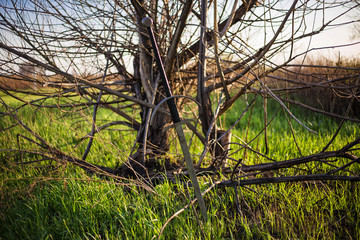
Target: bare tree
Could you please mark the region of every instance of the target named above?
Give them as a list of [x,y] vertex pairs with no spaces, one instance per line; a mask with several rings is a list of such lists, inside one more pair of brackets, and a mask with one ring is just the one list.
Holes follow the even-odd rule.
[[[64,159],[91,171],[95,169],[122,176],[134,175],[145,177],[161,158],[170,163],[166,155],[173,139],[170,135],[171,119],[166,105],[162,104],[165,97],[164,87],[160,79],[159,67],[156,65],[148,33],[141,22],[144,17],[151,17],[157,43],[165,65],[165,71],[179,108],[182,112],[183,123],[202,144],[202,153],[197,162],[197,171],[216,171],[223,167],[224,173],[232,173],[223,163],[228,157],[231,130],[254,104],[254,100],[248,98],[247,106],[230,129],[223,129],[218,120],[238,101],[249,94],[274,99],[281,108],[307,130],[313,131],[292,114],[287,104],[295,104],[339,119],[360,122],[356,118],[323,110],[289,98],[287,93],[303,89],[325,88],[345,92],[351,103],[359,102],[359,68],[345,69],[340,66],[317,66],[321,68],[329,68],[349,71],[345,75],[327,79],[323,77],[316,82],[305,81],[306,74],[298,70],[303,64],[295,65],[293,60],[302,59],[315,49],[299,48],[309,39],[331,27],[350,24],[346,22],[337,22],[339,17],[350,13],[357,3],[343,0],[329,3],[322,1],[259,1],[255,0],[241,1],[196,1],[190,0],[168,1],[146,1],[142,0],[110,1],[83,0],[79,1],[58,0],[26,1],[1,1],[0,19],[0,72],[4,77],[16,75],[14,82],[25,77],[13,67],[25,61],[44,70],[41,77],[25,76],[31,80],[57,89],[56,94],[32,91],[45,99],[63,96],[75,108],[82,109],[83,105],[69,97],[69,93],[75,94],[87,102],[87,106],[95,106],[92,113],[92,129],[88,136],[90,140],[82,156],[71,156],[54,147],[22,122],[12,109],[2,115],[12,117],[36,138],[39,146],[44,148],[53,158]],[[86,162],[95,135],[110,126],[123,125],[137,132],[126,162],[115,170]],[[351,153],[351,149],[358,145],[360,139],[356,139],[336,152],[325,152],[295,159],[244,167],[242,171],[249,172],[266,171],[295,166],[310,161],[320,161],[333,157],[341,157],[350,159],[349,163],[334,168],[334,172],[358,161],[358,157]],[[102,125],[96,121],[98,107],[108,109],[119,116],[119,120]],[[267,155],[250,148],[249,142],[239,144],[269,161]],[[53,107],[35,100],[26,103],[40,108]],[[338,14],[329,16],[326,12],[330,9],[339,9]],[[265,127],[259,134],[265,133],[269,123],[265,112]],[[238,159],[234,164],[235,169],[243,164]],[[7,94],[14,95],[4,87],[0,88]],[[190,106],[192,117],[185,116]],[[56,108],[63,109],[69,106],[60,104]],[[264,100],[265,111],[268,103]],[[119,105],[120,102],[132,103]]]

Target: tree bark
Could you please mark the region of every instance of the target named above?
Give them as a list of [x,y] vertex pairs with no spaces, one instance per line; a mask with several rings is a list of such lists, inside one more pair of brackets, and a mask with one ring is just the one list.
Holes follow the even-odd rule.
[[[134,175],[139,174],[144,177],[148,168],[157,163],[156,158],[169,150],[168,132],[163,131],[164,127],[168,123],[170,122],[170,117],[158,111],[154,117],[153,123],[150,127],[148,120],[152,111],[152,109],[142,105],[142,111],[140,112],[141,122],[137,137],[137,142],[136,151],[129,158],[128,162],[121,167],[122,174],[127,175]],[[146,17],[146,12],[143,8],[144,0],[141,1],[131,0],[136,12],[137,23],[139,34],[139,53],[134,60],[134,75],[137,80],[136,89],[136,97],[138,98],[156,105],[164,98],[162,83],[159,80],[159,85],[157,89],[154,89],[155,79],[159,73],[154,72],[153,63],[153,58],[151,54],[152,50],[151,43],[145,27],[143,27],[141,22],[144,17]]]

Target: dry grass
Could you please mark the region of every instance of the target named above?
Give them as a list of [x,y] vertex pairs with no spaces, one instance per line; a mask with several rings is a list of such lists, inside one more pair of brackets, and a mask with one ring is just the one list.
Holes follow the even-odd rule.
[[0,88],[11,90],[16,89],[34,89],[40,87],[41,85],[33,80],[29,78],[26,78],[15,75],[10,75],[12,76],[1,76],[0,79]]
[[[73,86],[74,84],[69,82],[63,77],[59,75],[53,75],[49,76],[43,75],[38,75],[34,76],[28,75],[23,75],[17,74],[19,75],[14,75],[0,76],[0,89],[12,90],[29,89],[35,90],[40,89],[44,87],[57,87],[61,85],[64,86]],[[125,80],[123,77],[116,74],[111,75],[107,76],[105,81],[109,84],[115,85],[120,82]],[[97,75],[88,75],[86,76],[78,76],[79,78],[83,78],[90,81],[97,82],[102,82],[103,76]]]
[[285,93],[291,98],[302,102],[310,106],[318,108],[322,110],[340,115],[344,115],[350,103],[352,102],[348,116],[360,118],[360,101],[358,97],[360,89],[360,61],[357,59],[341,59],[334,61],[323,59],[316,60],[310,60],[305,63],[292,65],[286,69],[274,73],[270,78],[271,86],[273,87],[286,89]]

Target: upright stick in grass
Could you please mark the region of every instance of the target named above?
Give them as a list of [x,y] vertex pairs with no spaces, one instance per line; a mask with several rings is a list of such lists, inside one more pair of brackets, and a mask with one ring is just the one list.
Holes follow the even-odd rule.
[[[202,215],[205,221],[207,221],[207,210],[204,202],[196,175],[192,160],[180,120],[179,114],[175,103],[174,98],[169,98],[167,102],[171,115],[178,137],[181,147],[187,166],[188,170],[196,196],[197,197]],[[154,53],[163,83],[164,87],[167,97],[171,97],[172,95],[167,77],[164,68],[160,55],[153,31],[151,27],[153,22],[151,18],[146,17],[142,20],[142,24],[147,27],[150,39],[153,47]]]

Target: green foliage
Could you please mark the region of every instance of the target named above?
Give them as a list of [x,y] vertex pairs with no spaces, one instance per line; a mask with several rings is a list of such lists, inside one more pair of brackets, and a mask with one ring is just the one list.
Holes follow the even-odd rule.
[[[16,164],[25,161],[40,160],[35,155],[28,153],[21,155],[1,152],[0,173],[0,239],[151,239],[159,236],[162,227],[173,214],[188,204],[194,193],[183,185],[166,182],[155,187],[153,192],[134,186],[128,186],[86,175],[78,169],[58,163]],[[197,214],[191,206],[169,222],[162,234],[163,239],[359,239],[360,227],[359,184],[336,182],[306,182],[273,184],[248,188],[214,188],[204,196],[208,211],[209,222],[205,223],[197,221]],[[278,110],[276,103],[269,99],[268,105],[269,121],[276,112],[278,114],[270,124],[268,130],[269,156],[274,159],[283,160],[319,152],[330,139],[340,122],[297,108],[290,109],[304,124],[318,132],[317,135],[307,131],[295,121],[289,118],[289,125],[286,111]],[[16,112],[23,121],[56,147],[75,156],[80,157],[86,145],[87,140],[79,144],[79,139],[90,131],[88,122],[79,121],[79,115],[86,117],[92,111],[89,107],[80,112],[61,112],[55,109],[38,109],[29,106]],[[88,160],[101,165],[112,166],[125,159],[125,155],[131,146],[132,133],[127,131],[104,131],[96,137]],[[262,103],[259,99],[235,127],[232,141],[240,142],[244,139],[254,149],[264,152],[265,148],[263,131],[255,141],[249,142],[264,128]],[[329,150],[336,150],[360,134],[358,124],[346,123]],[[11,134],[1,135],[1,149],[18,149],[16,135],[20,134],[36,140],[19,126],[11,128]],[[267,161],[254,153],[239,146],[233,146],[230,153],[232,158],[237,159],[243,158],[243,162],[247,164],[259,163]],[[293,169],[273,173],[277,176],[295,174],[313,173],[326,170],[326,166],[312,163]],[[236,122],[236,117],[247,107],[244,99],[233,107],[222,121],[227,128]],[[22,148],[30,150],[40,150],[39,146],[21,137],[19,139]],[[99,113],[98,121],[120,120],[103,109]],[[1,130],[16,124],[13,119],[4,118],[0,123]],[[212,179],[200,178],[203,191],[210,185]],[[353,165],[350,170],[359,172],[359,165]],[[296,143],[293,139],[291,127],[296,134]],[[48,171],[49,164],[57,171]]]

